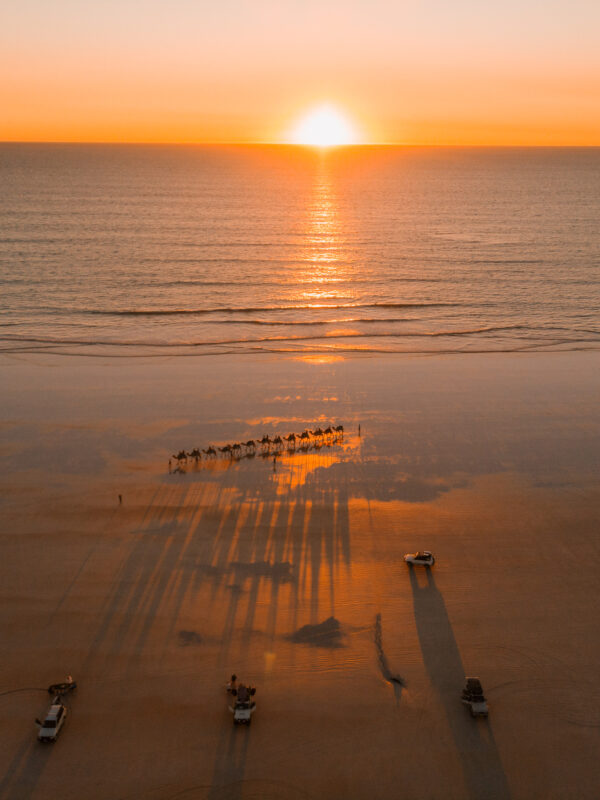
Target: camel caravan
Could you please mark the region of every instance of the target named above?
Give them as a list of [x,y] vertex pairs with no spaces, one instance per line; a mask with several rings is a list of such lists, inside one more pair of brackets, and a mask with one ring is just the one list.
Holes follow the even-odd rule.
[[[265,434],[262,439],[223,445],[223,447],[210,445],[207,449],[194,448],[190,452],[182,450],[170,457],[177,463],[176,471],[181,471],[181,467],[191,460],[197,465],[203,460],[205,461],[219,457],[226,457],[237,460],[247,457],[252,457],[258,454],[265,457],[271,456],[275,457],[283,452],[307,451],[311,449],[317,449],[325,445],[329,446],[342,440],[344,431],[343,425],[325,427],[325,429],[317,428],[313,431],[305,430],[300,434],[291,433],[283,437],[278,435],[273,438]],[[168,466],[171,470],[171,459]]]

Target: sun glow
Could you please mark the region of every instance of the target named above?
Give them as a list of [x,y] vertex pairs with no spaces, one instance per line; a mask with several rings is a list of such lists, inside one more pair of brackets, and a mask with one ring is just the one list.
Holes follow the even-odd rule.
[[290,138],[291,143],[324,147],[354,144],[358,141],[357,133],[348,119],[333,107],[329,105],[323,105],[311,111],[299,121],[293,129]]

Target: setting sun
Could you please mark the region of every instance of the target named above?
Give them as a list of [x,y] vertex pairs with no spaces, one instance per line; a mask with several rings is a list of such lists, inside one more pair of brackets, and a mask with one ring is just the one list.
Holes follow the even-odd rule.
[[327,105],[322,105],[308,113],[296,124],[291,133],[290,139],[291,143],[324,147],[342,145],[356,144],[358,140],[357,133],[350,121],[334,107]]

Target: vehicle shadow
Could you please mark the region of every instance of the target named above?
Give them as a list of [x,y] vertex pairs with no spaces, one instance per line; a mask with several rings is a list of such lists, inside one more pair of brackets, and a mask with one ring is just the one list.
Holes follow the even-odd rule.
[[231,721],[228,726],[224,728],[219,738],[210,789],[206,800],[239,800],[243,797],[244,779],[249,739],[251,731],[244,726],[235,726]]
[[465,673],[459,650],[448,615],[444,600],[436,585],[432,570],[426,567],[426,583],[420,586],[416,568],[410,568],[409,572],[413,596],[415,621],[424,663],[432,685],[444,710],[450,731],[460,762],[468,795],[473,800],[509,800],[511,793],[489,721],[473,720],[460,700],[460,693],[464,683]]
[[34,727],[32,725],[32,732],[15,755],[0,783],[0,798],[8,800],[29,800],[35,791],[40,778],[51,755],[51,750],[56,746],[52,744],[41,744],[37,741]]

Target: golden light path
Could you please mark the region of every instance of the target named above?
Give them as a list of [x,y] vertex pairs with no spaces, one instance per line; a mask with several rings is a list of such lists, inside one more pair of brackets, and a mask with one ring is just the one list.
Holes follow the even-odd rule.
[[311,111],[299,121],[293,129],[289,141],[294,144],[309,145],[323,147],[354,144],[358,143],[358,134],[349,120],[339,111],[334,107],[328,104],[324,104]]
[[[352,326],[352,304],[356,298],[350,284],[353,271],[348,250],[347,234],[334,170],[327,155],[316,158],[313,188],[307,200],[303,242],[297,258],[301,264],[296,273],[299,289],[296,301],[316,309],[330,309],[324,316],[317,315],[317,319],[328,319],[330,324],[318,329],[322,337],[319,342],[319,349],[328,352],[310,353],[300,356],[300,359],[315,364],[323,364],[343,360],[344,356],[336,351],[343,349],[345,340],[339,340],[339,336],[357,335],[359,331]],[[311,350],[312,342],[307,342],[307,348]],[[350,306],[346,311],[344,305]]]

